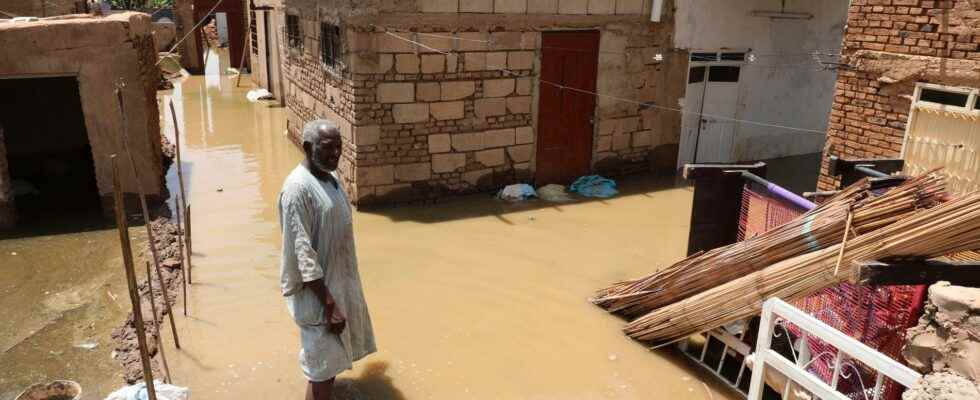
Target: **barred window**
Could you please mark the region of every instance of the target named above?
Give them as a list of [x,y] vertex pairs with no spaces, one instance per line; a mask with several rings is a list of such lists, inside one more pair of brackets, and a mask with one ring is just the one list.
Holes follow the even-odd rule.
[[295,49],[303,49],[303,41],[302,32],[300,26],[300,20],[298,15],[286,15],[286,32],[288,44],[289,47]]
[[251,53],[258,55],[258,45],[257,34],[258,28],[256,22],[256,11],[252,10],[250,12],[250,31]]
[[332,67],[336,67],[340,65],[343,48],[341,40],[340,30],[339,26],[328,23],[321,23],[320,28],[320,41],[322,61],[326,65]]

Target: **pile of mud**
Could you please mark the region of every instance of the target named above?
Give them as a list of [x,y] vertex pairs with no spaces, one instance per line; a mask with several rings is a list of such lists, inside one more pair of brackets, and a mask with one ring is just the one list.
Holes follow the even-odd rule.
[[[173,335],[166,319],[166,308],[160,287],[165,287],[172,307],[181,296],[181,288],[183,284],[182,265],[178,243],[178,227],[165,218],[159,218],[150,223],[156,242],[156,248],[161,260],[161,274],[163,278],[162,286],[153,271],[153,301],[158,312],[155,319],[150,302],[151,298],[146,280],[137,283],[141,299],[142,312],[154,378],[163,378],[157,345],[157,339],[161,329],[165,331],[163,341],[173,340]],[[130,313],[125,324],[115,329],[112,334],[115,344],[113,356],[123,368],[125,382],[131,384],[143,379],[143,374],[133,314]],[[145,259],[153,260],[148,247],[142,250]],[[136,265],[137,273],[145,270],[146,265]]]
[[916,385],[906,391],[901,398],[904,400],[971,400],[980,399],[980,387],[969,380],[957,374],[943,372],[924,376]]
[[929,299],[918,325],[908,330],[906,334],[906,343],[903,354],[911,367],[925,374],[946,371],[953,371],[977,383],[980,378],[980,323],[980,289],[954,286],[947,282],[940,282],[929,287]]

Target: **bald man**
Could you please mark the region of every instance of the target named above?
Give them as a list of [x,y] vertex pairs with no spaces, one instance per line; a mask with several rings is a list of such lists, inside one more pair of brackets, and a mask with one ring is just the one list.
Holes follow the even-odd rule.
[[353,234],[350,202],[338,180],[337,169],[343,149],[343,142],[337,125],[327,120],[315,120],[305,126],[303,132],[304,161],[286,178],[279,199],[279,212],[282,231],[281,288],[291,315],[300,329],[301,343],[300,364],[308,383],[306,400],[330,400],[334,379],[339,373],[352,368],[353,363],[377,350],[370,319],[359,276]]

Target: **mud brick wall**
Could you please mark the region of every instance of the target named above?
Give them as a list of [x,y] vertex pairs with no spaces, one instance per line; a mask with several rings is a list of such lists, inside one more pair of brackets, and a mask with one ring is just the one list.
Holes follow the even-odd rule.
[[854,0],[850,8],[843,52],[848,67],[840,71],[829,125],[827,146],[818,185],[822,191],[838,187],[838,180],[828,175],[827,158],[831,155],[847,158],[897,158],[900,154],[916,82],[975,87],[980,86],[980,0]]
[[[566,30],[597,30],[601,34],[597,92],[629,100],[624,102],[603,97],[597,98],[592,157],[594,171],[610,175],[649,170],[655,158],[670,169],[675,164],[680,118],[674,113],[661,113],[640,104],[646,102],[674,105],[683,94],[686,65],[661,65],[654,55],[669,51],[673,22],[649,23],[649,1],[581,2],[582,10],[527,2],[525,7],[509,8],[508,2],[488,2],[505,8],[479,7],[468,1],[452,1],[445,10],[429,8],[430,2],[369,3],[355,10],[340,4],[333,8],[305,0],[286,1],[286,13],[300,16],[304,43],[303,50],[287,48],[282,42],[289,135],[297,142],[304,121],[323,117],[339,123],[347,144],[340,170],[354,203],[360,205],[430,200],[452,195],[493,190],[512,183],[533,181],[542,32]],[[341,26],[345,50],[343,66],[327,68],[321,60],[319,34],[321,21]],[[394,37],[386,31],[420,42],[422,46]],[[421,35],[412,32],[460,38],[454,39]]]
[[287,43],[285,32],[279,32],[283,77],[285,81],[285,101],[287,109],[287,128],[288,136],[297,146],[301,146],[302,127],[309,121],[320,118],[331,120],[339,125],[345,144],[344,156],[339,166],[339,172],[345,188],[352,198],[356,198],[356,189],[354,185],[354,159],[356,152],[353,140],[354,104],[354,83],[342,66],[337,68],[326,66],[321,59],[320,34],[320,21],[337,23],[340,21],[317,20],[317,12],[299,12],[303,42],[302,48],[290,47]]

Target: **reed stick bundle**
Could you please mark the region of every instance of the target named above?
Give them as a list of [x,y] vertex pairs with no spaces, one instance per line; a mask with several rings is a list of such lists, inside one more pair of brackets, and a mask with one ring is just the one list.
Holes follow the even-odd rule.
[[876,195],[870,191],[868,181],[863,180],[847,188],[815,209],[794,220],[754,238],[691,256],[644,278],[618,283],[599,291],[591,302],[612,312],[628,317],[638,316],[741,277],[783,260],[827,248],[841,242],[847,229],[848,216],[851,215],[850,232],[859,235],[874,231],[895,223],[920,209],[934,206],[945,194],[943,177],[934,170],[926,174],[912,178],[882,195]]
[[927,259],[980,248],[980,194],[975,193],[913,214],[892,225],[851,238],[845,245],[838,275],[834,275],[840,244],[785,260],[678,302],[655,310],[628,324],[623,330],[626,334],[638,340],[662,344],[672,342],[695,333],[706,331],[758,313],[764,301],[773,296],[789,301],[797,300],[827,287],[855,278],[857,261],[892,259]]

